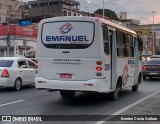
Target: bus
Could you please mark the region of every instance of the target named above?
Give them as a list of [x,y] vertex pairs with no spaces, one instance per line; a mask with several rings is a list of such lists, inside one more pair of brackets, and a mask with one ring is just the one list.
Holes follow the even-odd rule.
[[141,38],[133,31],[120,25],[111,22],[100,18],[94,17],[55,17],[42,20],[39,25],[38,38],[36,53],[36,72],[35,83],[37,89],[44,89],[50,91],[60,91],[60,94],[63,98],[74,97],[76,92],[89,92],[106,93],[110,93],[113,100],[116,100],[118,97],[119,91],[125,88],[131,87],[133,91],[137,91],[142,78],[141,67],[141,61],[140,57],[143,46]]

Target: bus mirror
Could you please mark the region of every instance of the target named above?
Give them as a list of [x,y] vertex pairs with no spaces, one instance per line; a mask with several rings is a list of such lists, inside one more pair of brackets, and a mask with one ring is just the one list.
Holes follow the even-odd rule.
[[143,51],[143,40],[139,35],[138,37],[138,49],[139,51]]

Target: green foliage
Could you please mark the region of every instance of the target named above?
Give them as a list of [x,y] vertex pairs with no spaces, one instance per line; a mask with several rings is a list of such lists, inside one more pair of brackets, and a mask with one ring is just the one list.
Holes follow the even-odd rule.
[[[115,11],[110,10],[108,9],[104,9],[104,15],[110,18],[110,19],[119,21],[119,19],[116,14]],[[103,15],[103,9],[99,9],[94,12],[95,13]]]

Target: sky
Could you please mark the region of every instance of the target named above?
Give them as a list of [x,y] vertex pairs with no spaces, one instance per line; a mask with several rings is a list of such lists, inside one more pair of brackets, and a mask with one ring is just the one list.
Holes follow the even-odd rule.
[[[116,13],[123,12],[127,12],[127,18],[129,19],[133,19],[140,20],[141,22],[141,24],[153,24],[153,11],[156,11],[154,15],[154,23],[156,24],[160,24],[160,0],[104,0],[104,7],[105,9],[109,9],[115,11]],[[84,11],[90,12],[94,12],[96,10],[100,8],[103,8],[103,0],[75,0],[80,2],[80,9]],[[35,1],[33,0],[22,0],[26,2],[29,1]]]

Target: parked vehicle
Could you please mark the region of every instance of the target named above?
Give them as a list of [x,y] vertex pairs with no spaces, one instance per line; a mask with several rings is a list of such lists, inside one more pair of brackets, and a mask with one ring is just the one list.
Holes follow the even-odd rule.
[[160,58],[153,58],[149,60],[142,66],[142,68],[143,80],[146,80],[148,76],[150,78],[156,77],[160,77]]
[[149,58],[160,58],[160,55],[153,55]]
[[31,60],[35,62],[35,57],[36,51],[34,50],[29,50],[26,52],[26,56],[24,57],[28,58],[32,59]]
[[3,57],[1,58],[0,59],[0,87],[14,87],[15,90],[20,90],[22,85],[34,84],[35,82],[35,72],[34,67],[35,69],[35,63],[30,59],[22,57]]

